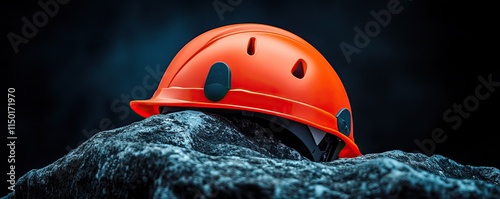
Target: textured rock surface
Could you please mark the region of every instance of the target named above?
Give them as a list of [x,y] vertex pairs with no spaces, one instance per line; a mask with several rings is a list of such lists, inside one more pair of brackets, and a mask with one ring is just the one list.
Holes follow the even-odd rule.
[[378,154],[368,154],[358,158],[337,160],[329,163],[315,163],[301,157],[293,150],[281,144],[259,126],[246,120],[233,120],[191,111],[154,116],[121,128],[99,133],[65,156],[43,168],[30,171],[18,180],[15,193],[8,194],[6,198],[153,198],[334,198],[371,197],[394,198],[408,197],[415,198],[500,198],[500,172],[498,168],[465,166],[438,155],[430,157],[420,154],[407,153],[400,151],[390,151]]

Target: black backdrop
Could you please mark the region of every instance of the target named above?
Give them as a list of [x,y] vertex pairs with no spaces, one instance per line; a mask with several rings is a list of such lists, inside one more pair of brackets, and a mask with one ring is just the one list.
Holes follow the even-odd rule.
[[[156,89],[142,83],[147,76],[153,83],[165,69],[177,51],[192,38],[210,29],[232,23],[253,22],[274,25],[295,33],[315,46],[329,61],[342,79],[349,95],[353,111],[355,138],[364,154],[397,149],[405,151],[423,150],[417,143],[422,143],[428,154],[441,154],[463,164],[500,167],[498,156],[498,141],[494,134],[500,133],[499,116],[500,87],[483,88],[476,94],[477,86],[482,85],[478,77],[488,80],[488,74],[495,81],[500,82],[500,74],[495,58],[498,47],[493,44],[496,37],[493,31],[494,26],[485,9],[489,5],[405,0],[398,1],[384,0],[367,2],[355,1],[272,1],[227,0],[205,1],[117,1],[60,1],[57,6],[46,4],[50,10],[40,13],[44,9],[35,1],[10,2],[2,6],[2,66],[7,87],[16,88],[16,176],[20,177],[29,170],[43,167],[63,156],[99,129],[119,127],[141,119],[128,108],[129,99],[147,99]],[[390,22],[371,29],[370,42],[359,40],[358,47],[354,42],[357,26],[364,32],[366,24],[373,25],[376,20],[370,12],[385,13],[389,6],[393,7]],[[357,48],[359,53],[353,53],[348,63],[340,47],[342,41]],[[468,109],[463,114],[451,112],[447,122],[442,116],[465,102]],[[35,14],[37,32],[22,27],[27,23],[32,23]],[[9,172],[6,155],[1,172]],[[433,138],[439,142],[430,140],[440,128],[444,133]],[[58,2],[53,0],[42,0],[42,2]],[[19,47],[17,54],[13,46]]]

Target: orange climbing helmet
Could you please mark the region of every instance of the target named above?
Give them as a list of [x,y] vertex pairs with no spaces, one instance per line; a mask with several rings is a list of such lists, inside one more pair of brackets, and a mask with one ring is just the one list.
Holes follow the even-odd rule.
[[220,110],[241,112],[243,116],[264,119],[277,126],[292,133],[304,144],[299,152],[314,161],[328,161],[338,158],[356,157],[361,154],[354,140],[354,136],[350,103],[342,82],[328,61],[310,44],[298,36],[285,30],[268,25],[248,23],[229,25],[213,29],[198,36],[185,45],[172,60],[151,100],[132,100],[129,105],[135,112],[143,117],[181,110]]

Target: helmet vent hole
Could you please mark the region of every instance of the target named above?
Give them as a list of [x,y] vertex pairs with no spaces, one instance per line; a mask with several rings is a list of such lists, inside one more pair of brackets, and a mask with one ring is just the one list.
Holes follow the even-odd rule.
[[255,40],[257,40],[253,37],[252,36],[249,40],[247,47],[247,54],[250,55],[254,55],[255,53]]
[[306,64],[304,60],[303,59],[299,59],[295,64],[292,69],[291,73],[297,78],[301,79],[305,76],[306,70]]

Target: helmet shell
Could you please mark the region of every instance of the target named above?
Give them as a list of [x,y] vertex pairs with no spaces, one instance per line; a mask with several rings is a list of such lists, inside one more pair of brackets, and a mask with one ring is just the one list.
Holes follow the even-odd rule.
[[[347,136],[338,130],[336,114],[343,109],[347,109],[352,113],[348,97],[344,87],[339,77],[327,60],[310,44],[296,35],[280,28],[261,24],[234,24],[213,29],[198,36],[185,45],[172,60],[151,99],[145,100],[134,100],[130,102],[131,108],[139,115],[146,117],[160,113],[160,107],[189,107],[238,110],[261,113],[285,118],[311,126],[336,136],[347,144],[339,154],[340,158],[360,156],[360,152],[354,141],[353,124],[350,123],[350,132]],[[217,63],[223,63],[228,66],[230,73],[229,81],[230,86],[227,92],[220,100],[214,101],[207,98],[204,91],[207,76],[212,66]]]

